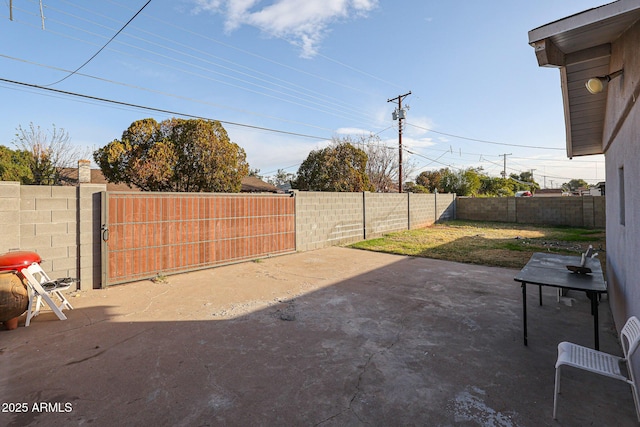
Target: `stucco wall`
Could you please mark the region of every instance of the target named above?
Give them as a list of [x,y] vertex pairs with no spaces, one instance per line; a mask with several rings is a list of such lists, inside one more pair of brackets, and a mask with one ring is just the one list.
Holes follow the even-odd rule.
[[[607,107],[604,136],[606,165],[607,199],[607,276],[611,307],[618,328],[622,327],[627,317],[633,315],[640,316],[640,250],[640,194],[637,190],[637,185],[640,181],[640,112],[636,100],[640,94],[640,57],[638,47],[640,43],[640,24],[636,24],[612,46],[611,72],[624,68],[624,75],[608,84]],[[624,192],[621,187],[621,172],[624,176]],[[612,142],[606,147],[609,140]]]

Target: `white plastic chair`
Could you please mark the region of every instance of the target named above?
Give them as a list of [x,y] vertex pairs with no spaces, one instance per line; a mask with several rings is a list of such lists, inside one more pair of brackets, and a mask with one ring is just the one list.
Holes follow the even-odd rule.
[[[27,280],[29,292],[29,301],[25,326],[29,326],[31,319],[39,314],[44,300],[47,304],[60,320],[67,320],[66,315],[61,311],[64,309],[74,309],[62,293],[70,288],[71,284],[77,280],[68,278],[52,281],[38,263],[33,263],[28,267],[21,270],[20,272]],[[54,302],[55,297],[60,303]]]
[[[630,385],[632,389],[636,412],[639,422],[640,420],[640,409],[637,389],[635,383],[632,365],[630,359],[640,342],[640,322],[637,317],[631,316],[621,331],[621,339],[624,357],[620,357],[578,345],[568,342],[561,342],[558,346],[558,358],[556,363],[555,388],[553,414],[553,419],[556,419],[557,403],[557,398],[560,391],[560,368],[564,365],[577,368],[623,381]],[[625,363],[628,377],[622,374],[620,367],[621,363]]]

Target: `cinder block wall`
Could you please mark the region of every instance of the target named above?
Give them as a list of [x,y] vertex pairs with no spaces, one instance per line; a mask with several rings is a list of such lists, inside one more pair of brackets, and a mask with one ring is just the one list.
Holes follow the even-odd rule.
[[[334,245],[346,244],[390,232],[427,226],[441,219],[460,219],[565,225],[597,228],[605,226],[605,197],[539,198],[458,198],[453,194],[399,194],[296,192],[296,251],[306,251]],[[43,267],[53,277],[80,277],[80,290],[99,288],[101,279],[101,192],[106,191],[106,186],[99,184],[82,184],[77,187],[22,186],[15,182],[0,182],[0,253],[12,250],[28,250],[38,252],[45,261]]]
[[509,221],[509,211],[508,198],[477,198],[459,197],[457,203],[456,218],[464,220],[491,221],[502,221],[515,222],[515,217]]
[[409,203],[409,228],[412,229],[429,226],[435,222],[437,218],[437,211],[438,213],[437,205],[436,194],[432,194],[408,193]]
[[605,197],[599,196],[583,196],[581,197],[535,197],[517,198],[513,197],[497,198],[475,198],[461,197],[457,199],[456,208],[456,218],[466,220],[497,221],[536,224],[559,225],[593,228],[605,228]]
[[439,194],[434,194],[435,199],[436,211],[436,221],[441,220],[449,220],[456,219],[457,213],[457,198],[456,194],[451,193],[447,193],[443,194],[437,193]]
[[79,277],[82,288],[91,289],[94,285],[93,276],[97,270],[97,279],[100,277],[99,241],[95,244],[96,236],[99,236],[100,206],[95,204],[93,194],[107,189],[105,185],[84,184],[79,187],[53,186],[31,186],[21,185],[17,182],[0,182],[0,226],[3,230],[0,234],[0,253],[15,250],[33,251],[39,254],[43,260],[42,266],[51,278],[66,277]]
[[20,249],[20,184],[17,182],[0,182],[0,254],[13,249]]
[[363,193],[338,193],[316,192],[303,192],[295,191],[296,207],[296,251],[302,251],[313,250],[328,246],[351,243],[362,239],[364,227]]
[[385,233],[428,226],[441,219],[453,219],[455,215],[455,194],[371,193],[344,193],[300,192],[296,191],[296,250],[301,251],[312,250],[334,245],[346,244],[381,235]]
[[365,238],[372,238],[389,232],[409,229],[409,198],[408,193],[397,193],[393,194],[385,193],[364,193],[365,211]]
[[409,228],[414,229],[428,226],[433,224],[437,221],[447,219],[454,219],[456,210],[456,194],[432,194],[408,193],[407,196],[409,199]]

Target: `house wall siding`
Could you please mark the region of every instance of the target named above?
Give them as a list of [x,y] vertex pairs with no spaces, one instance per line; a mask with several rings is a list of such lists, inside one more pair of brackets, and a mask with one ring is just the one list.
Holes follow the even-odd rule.
[[[640,264],[637,259],[640,252],[640,194],[633,188],[640,180],[640,111],[636,102],[629,111],[627,105],[639,96],[640,88],[640,57],[638,49],[640,45],[640,24],[634,24],[612,47],[611,72],[624,67],[624,76],[611,81],[608,86],[607,103],[604,137],[604,143],[613,138],[605,153],[606,164],[607,200],[606,215],[608,219],[606,228],[607,238],[607,277],[611,308],[617,327],[619,330],[630,315],[640,316]],[[619,176],[621,167],[623,172],[625,187],[623,193]],[[624,223],[621,223],[622,213],[620,209],[624,209]]]

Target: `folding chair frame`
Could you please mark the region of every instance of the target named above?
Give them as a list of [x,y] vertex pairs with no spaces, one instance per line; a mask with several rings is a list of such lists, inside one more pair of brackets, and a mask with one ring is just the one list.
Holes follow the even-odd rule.
[[[72,283],[61,283],[58,281],[52,281],[46,274],[39,264],[33,263],[28,267],[21,270],[20,272],[27,281],[29,293],[29,301],[25,326],[29,326],[32,318],[40,314],[41,307],[46,303],[61,321],[68,319],[62,310],[67,309],[71,310],[73,308],[61,291],[68,290]],[[51,286],[51,289],[45,289],[45,286]],[[59,300],[59,304],[54,301],[54,298]]]
[[[568,342],[561,342],[558,346],[558,357],[555,367],[556,368],[553,413],[553,419],[556,419],[558,398],[560,390],[561,366],[569,366],[625,382],[631,386],[638,421],[640,422],[640,400],[638,395],[631,358],[640,344],[640,320],[632,315],[627,321],[621,332],[620,336],[624,357],[616,356]],[[626,364],[627,376],[623,374],[620,368],[620,364]]]

